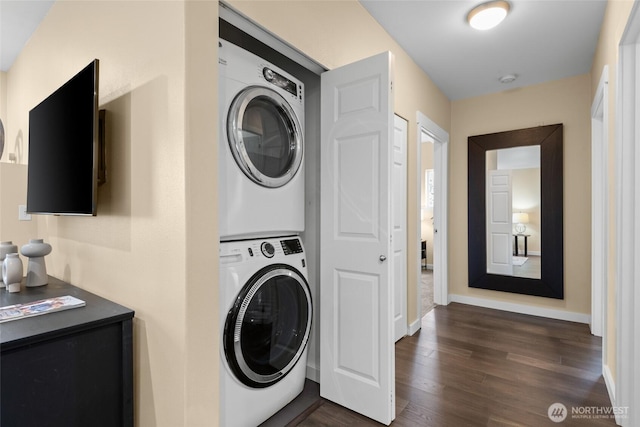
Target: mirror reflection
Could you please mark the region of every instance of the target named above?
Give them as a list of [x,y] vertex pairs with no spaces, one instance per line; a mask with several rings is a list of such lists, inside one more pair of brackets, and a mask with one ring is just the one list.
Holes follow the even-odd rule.
[[507,276],[541,279],[541,207],[540,149],[539,145],[528,146],[486,151],[486,192],[487,269],[487,273]]

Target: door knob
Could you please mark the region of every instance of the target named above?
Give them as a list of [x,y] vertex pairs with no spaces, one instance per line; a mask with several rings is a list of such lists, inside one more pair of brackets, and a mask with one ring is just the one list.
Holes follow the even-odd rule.
[[386,260],[386,256],[384,255],[380,255],[379,259],[382,263],[383,262]]

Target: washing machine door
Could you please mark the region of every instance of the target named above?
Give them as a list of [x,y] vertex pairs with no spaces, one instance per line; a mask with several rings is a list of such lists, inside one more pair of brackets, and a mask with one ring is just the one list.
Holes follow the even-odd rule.
[[293,267],[282,264],[275,264],[264,268],[254,275],[241,291],[227,316],[224,329],[224,350],[227,361],[235,376],[245,385],[256,388],[268,387],[284,378],[297,362],[306,347],[310,333],[312,314],[312,303],[308,284],[302,275]]
[[258,86],[249,86],[236,96],[231,104],[227,118],[227,133],[230,150],[239,167],[248,178],[264,187],[275,188],[283,186],[293,178],[301,165],[303,157],[303,137],[300,122],[290,105],[280,94],[270,88]]

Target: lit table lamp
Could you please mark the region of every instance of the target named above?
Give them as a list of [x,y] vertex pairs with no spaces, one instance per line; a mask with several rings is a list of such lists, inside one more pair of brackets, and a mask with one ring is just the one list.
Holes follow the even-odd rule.
[[512,218],[512,223],[516,224],[515,226],[515,230],[518,234],[522,234],[526,232],[526,228],[525,224],[529,222],[529,220],[528,213],[518,212],[520,213],[513,213]]

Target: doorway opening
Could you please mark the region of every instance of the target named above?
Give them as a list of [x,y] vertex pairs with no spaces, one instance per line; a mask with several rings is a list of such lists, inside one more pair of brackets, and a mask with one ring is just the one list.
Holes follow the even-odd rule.
[[420,282],[421,290],[421,303],[420,318],[424,317],[435,306],[434,299],[433,263],[434,255],[434,214],[435,200],[434,193],[435,189],[434,184],[434,147],[435,141],[433,137],[424,130],[421,130],[421,137],[420,141],[421,147],[421,167],[419,175],[421,180],[420,201],[420,209],[421,265],[421,278]]
[[[417,111],[417,150],[416,171],[422,171],[417,174],[416,191],[416,198],[417,220],[416,229],[421,234],[425,222],[425,230],[432,229],[431,245],[428,241],[425,245],[426,268],[423,260],[422,241],[427,239],[420,235],[417,260],[414,261],[417,287],[416,310],[419,318],[408,327],[410,336],[421,328],[423,294],[428,291],[422,289],[423,277],[423,270],[426,274],[427,287],[431,278],[433,294],[433,305],[445,305],[449,304],[448,281],[448,247],[447,242],[448,218],[448,150],[449,134],[425,115]],[[422,162],[424,149],[432,154],[432,173],[423,171]],[[422,199],[427,206],[432,193],[433,206],[428,209],[423,208]],[[431,186],[427,195],[427,183]]]

